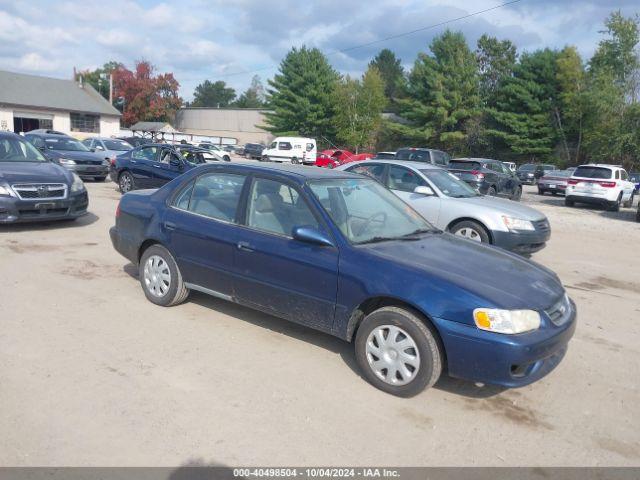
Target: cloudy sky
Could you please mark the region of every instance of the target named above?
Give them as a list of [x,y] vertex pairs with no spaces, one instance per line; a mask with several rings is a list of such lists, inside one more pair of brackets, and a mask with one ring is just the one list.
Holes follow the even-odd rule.
[[0,0],[0,69],[65,78],[70,78],[74,66],[80,69],[95,68],[110,60],[118,60],[131,68],[136,59],[148,59],[162,72],[173,71],[181,86],[181,96],[190,100],[194,86],[206,79],[223,79],[238,90],[245,89],[256,72],[264,80],[272,76],[284,54],[293,46],[307,45],[318,47],[328,54],[331,62],[341,73],[360,74],[376,52],[385,47],[394,50],[406,66],[412,65],[418,51],[425,50],[432,38],[447,28],[463,31],[471,45],[485,32],[498,37],[512,39],[521,50],[532,50],[543,46],[561,47],[567,44],[576,45],[584,56],[591,55],[599,39],[603,20],[612,9],[620,9],[626,15],[640,13],[639,0],[527,0],[439,27],[342,53],[340,50],[443,22],[502,4],[505,0],[359,0],[186,0],[170,2],[157,2],[145,0]]

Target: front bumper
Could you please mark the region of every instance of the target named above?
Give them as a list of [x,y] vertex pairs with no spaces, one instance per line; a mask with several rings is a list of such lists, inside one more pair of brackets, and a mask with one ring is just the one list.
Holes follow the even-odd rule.
[[521,232],[517,233],[491,230],[492,241],[493,240],[492,244],[513,252],[521,254],[532,254],[544,248],[550,237],[551,231],[549,227],[543,230],[539,229],[529,232]]
[[567,350],[569,341],[575,332],[577,316],[575,306],[571,301],[572,310],[566,323],[558,327],[545,318],[540,329],[532,332],[515,335],[507,335],[484,331],[472,326],[458,322],[433,318],[442,339],[446,353],[448,372],[450,376],[472,381],[511,387],[520,387],[533,383],[550,373],[562,360]]
[[23,200],[13,197],[0,197],[0,224],[28,222],[49,221],[77,218],[86,214],[88,206],[88,195],[86,191],[72,194],[66,198],[59,200],[49,200],[45,198],[36,200]]
[[566,199],[577,203],[581,203],[606,206],[607,205],[613,205],[617,202],[618,192],[615,190],[610,189],[609,191],[596,191],[588,192],[578,191],[574,188],[568,188],[566,194]]
[[521,183],[529,185],[534,185],[536,182],[537,181],[535,177],[521,176],[523,177],[518,176],[518,180],[519,179]]
[[106,177],[109,173],[109,165],[87,165],[77,164],[75,165],[62,165],[66,168],[74,172],[81,177]]

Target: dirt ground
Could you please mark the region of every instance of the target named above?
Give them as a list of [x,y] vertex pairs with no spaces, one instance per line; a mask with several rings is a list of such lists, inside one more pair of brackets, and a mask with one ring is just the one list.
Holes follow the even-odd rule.
[[579,325],[563,363],[545,379],[523,389],[503,391],[444,378],[436,387],[410,399],[396,398],[374,389],[358,375],[349,343],[202,294],[193,294],[185,305],[165,309],[147,302],[136,279],[136,269],[112,249],[108,234],[120,195],[111,183],[88,183],[91,214],[73,223],[0,227],[0,466],[173,466],[197,462],[221,465],[354,465],[507,466],[640,465],[640,227],[631,208],[615,214],[592,208],[564,208],[562,197],[538,197],[529,186],[523,200],[547,214],[553,227],[551,242],[532,259],[557,271],[579,308]]

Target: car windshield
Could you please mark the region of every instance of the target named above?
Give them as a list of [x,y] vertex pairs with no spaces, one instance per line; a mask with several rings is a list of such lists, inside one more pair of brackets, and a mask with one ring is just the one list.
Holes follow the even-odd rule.
[[85,145],[78,141],[74,139],[70,138],[66,138],[61,136],[60,138],[46,138],[45,142],[47,149],[55,150],[68,151],[72,151],[91,152]]
[[444,170],[421,170],[421,173],[445,195],[454,198],[467,198],[479,196],[480,194],[467,184],[454,175]]
[[130,144],[124,141],[118,140],[104,140],[103,142],[106,148],[107,149],[113,151],[127,151],[133,148]]
[[536,169],[536,165],[532,164],[524,164],[518,168],[518,171],[529,172],[529,171],[533,171]]
[[0,138],[0,162],[47,162],[46,158],[31,144],[21,139],[15,138],[8,138]]
[[612,171],[608,168],[587,166],[582,166],[577,168],[572,176],[585,178],[604,179],[610,179],[612,175]]
[[344,179],[318,180],[309,181],[310,188],[343,234],[351,243],[358,244],[370,243],[393,240],[418,240],[421,233],[430,233],[439,231],[429,223],[409,206],[375,180],[366,178],[360,179]]
[[453,169],[462,170],[477,170],[481,168],[481,164],[479,162],[469,161],[459,161],[453,160],[449,163],[448,167]]

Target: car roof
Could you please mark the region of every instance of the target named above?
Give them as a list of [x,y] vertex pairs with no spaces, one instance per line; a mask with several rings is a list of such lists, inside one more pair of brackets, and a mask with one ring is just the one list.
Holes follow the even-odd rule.
[[434,165],[426,162],[404,160],[386,159],[381,159],[372,158],[360,161],[348,163],[344,164],[350,166],[355,166],[361,164],[368,164],[373,163],[382,164],[386,164],[402,166],[415,169],[424,170],[444,170],[441,166]]
[[38,137],[46,139],[50,138],[51,139],[56,139],[65,138],[70,139],[77,140],[76,138],[69,136],[71,135],[62,134],[40,133],[36,132],[36,133],[27,132],[26,131],[25,136],[31,136]]
[[486,158],[466,157],[462,157],[458,158],[454,158],[450,160],[453,161],[474,162],[498,162],[503,163],[499,161],[499,160]]
[[583,164],[578,166],[578,168],[585,167],[591,167],[610,168],[615,168],[622,169],[622,166],[618,165],[608,164]]
[[205,168],[217,169],[224,168],[246,170],[251,172],[274,173],[279,173],[302,180],[309,179],[328,179],[351,178],[361,179],[362,175],[348,172],[311,166],[262,162],[235,162],[231,163],[225,162],[224,163],[210,164],[199,168]]
[[0,131],[0,138],[10,139],[11,138],[18,138],[24,140],[24,137],[13,132],[9,131]]

